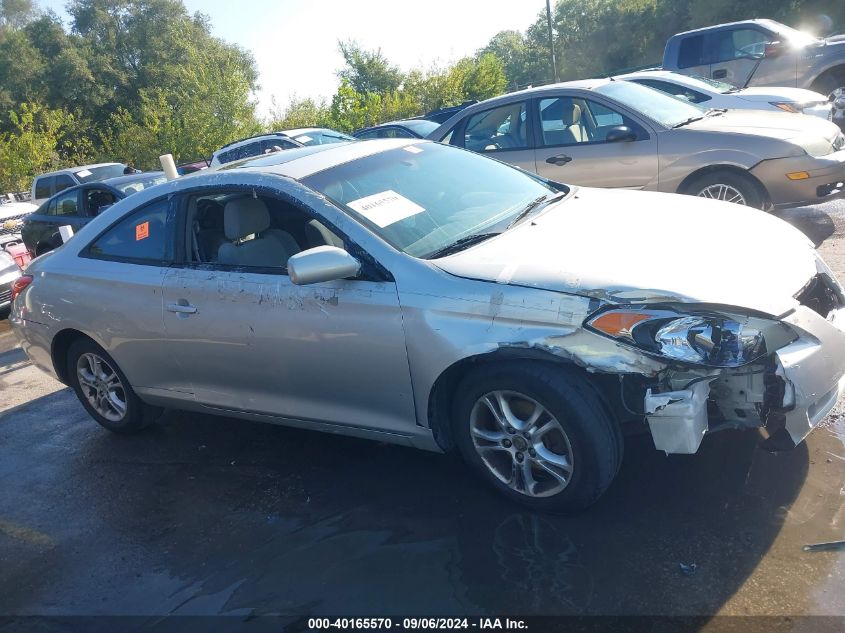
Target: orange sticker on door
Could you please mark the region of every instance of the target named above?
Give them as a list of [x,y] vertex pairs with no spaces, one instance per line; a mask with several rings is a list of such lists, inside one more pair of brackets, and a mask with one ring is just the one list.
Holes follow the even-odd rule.
[[149,237],[149,220],[137,225],[136,226],[136,241],[140,241]]

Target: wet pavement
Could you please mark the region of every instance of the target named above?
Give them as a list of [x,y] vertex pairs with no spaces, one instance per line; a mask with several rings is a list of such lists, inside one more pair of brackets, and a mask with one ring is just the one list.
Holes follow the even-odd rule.
[[[13,391],[21,401],[0,414],[0,615],[329,614],[358,615],[448,614],[845,615],[845,552],[804,552],[804,544],[845,539],[845,410],[841,402],[825,423],[794,451],[774,455],[758,450],[756,433],[727,431],[706,437],[698,455],[668,457],[654,450],[648,436],[629,438],[621,473],[606,495],[590,511],[575,517],[532,514],[495,496],[455,458],[370,442],[210,416],[171,412],[157,425],[134,437],[114,436],[94,424],[68,390],[38,374],[16,349],[4,323],[0,327],[0,401]],[[816,240],[832,268],[845,280],[845,202],[782,214]]]

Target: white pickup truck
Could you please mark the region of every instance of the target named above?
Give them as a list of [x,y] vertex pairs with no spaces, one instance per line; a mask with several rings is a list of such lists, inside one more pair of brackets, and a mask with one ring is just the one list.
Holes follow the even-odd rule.
[[727,82],[739,87],[754,86],[778,86],[804,88],[827,95],[834,105],[834,121],[842,127],[845,123],[845,35],[823,38],[817,38],[772,20],[756,19],[712,26],[677,34],[668,39],[661,68],[688,75],[697,75]]

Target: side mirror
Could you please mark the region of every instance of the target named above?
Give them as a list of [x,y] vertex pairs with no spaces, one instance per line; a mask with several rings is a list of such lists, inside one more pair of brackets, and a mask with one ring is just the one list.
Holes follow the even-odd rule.
[[298,253],[290,257],[287,263],[287,268],[291,281],[297,285],[305,285],[354,277],[359,274],[361,266],[359,262],[343,249],[332,246],[318,246]]
[[[784,46],[782,42],[778,41],[773,41],[765,44],[764,51],[762,55],[763,58],[774,58],[780,56],[784,51]],[[757,58],[761,57],[758,54]]]
[[611,127],[607,132],[605,140],[608,142],[627,142],[636,140],[637,137],[636,132],[629,127],[624,125]]

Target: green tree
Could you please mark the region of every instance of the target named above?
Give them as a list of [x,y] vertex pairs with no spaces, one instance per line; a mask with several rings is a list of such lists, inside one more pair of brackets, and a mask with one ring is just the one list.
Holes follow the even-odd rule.
[[403,79],[403,74],[399,68],[389,63],[380,50],[364,50],[353,40],[345,42],[338,42],[339,49],[345,61],[346,66],[338,72],[339,79],[347,81],[355,92],[365,94],[374,93],[381,94],[393,91],[399,88]]
[[329,107],[323,102],[318,103],[310,98],[301,99],[294,95],[290,98],[287,107],[281,108],[274,103],[270,113],[270,121],[266,127],[270,131],[274,131],[307,127],[331,127]]
[[0,134],[0,191],[24,191],[29,188],[33,175],[68,164],[86,156],[86,152],[90,150],[90,144],[81,136],[75,144],[67,145],[62,143],[66,130],[74,127],[74,116],[62,110],[49,110],[37,104],[23,104],[18,112],[9,112],[9,119],[12,131]]

